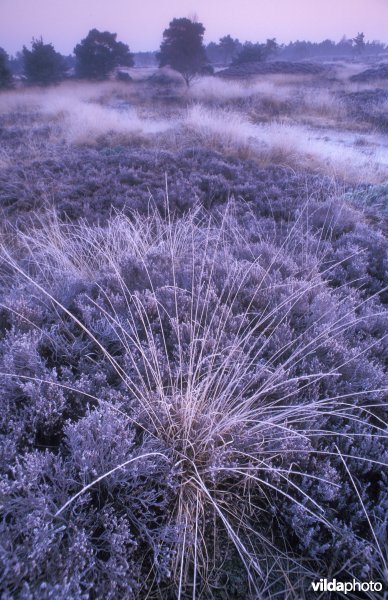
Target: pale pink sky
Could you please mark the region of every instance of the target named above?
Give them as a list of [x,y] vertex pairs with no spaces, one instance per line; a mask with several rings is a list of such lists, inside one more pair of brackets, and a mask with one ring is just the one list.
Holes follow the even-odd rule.
[[64,53],[70,53],[76,45],[93,27],[118,33],[118,39],[128,44],[133,51],[158,49],[163,33],[172,17],[195,16],[206,26],[205,42],[216,41],[223,35],[229,33],[243,41],[264,41],[269,37],[276,37],[279,42],[301,39],[319,41],[327,38],[338,40],[345,34],[350,38],[362,30],[369,40],[378,39],[388,44],[388,0],[0,0],[0,46],[12,55],[24,45],[28,45],[33,37],[43,36],[44,41],[53,43],[57,50]]

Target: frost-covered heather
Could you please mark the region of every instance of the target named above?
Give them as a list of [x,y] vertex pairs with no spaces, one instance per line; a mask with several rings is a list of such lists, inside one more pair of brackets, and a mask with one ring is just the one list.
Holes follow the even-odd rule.
[[148,120],[140,118],[135,110],[118,111],[112,108],[104,107],[96,104],[84,103],[76,104],[72,103],[63,105],[59,102],[57,106],[50,106],[47,112],[50,115],[63,114],[63,120],[61,127],[66,141],[71,144],[81,144],[92,145],[98,142],[101,137],[106,139],[110,136],[115,143],[126,142],[137,137],[146,141],[148,137],[168,130],[171,125],[166,121]]
[[7,114],[19,111],[25,111],[30,112],[35,109],[48,110],[59,103],[68,105],[73,101],[74,103],[83,102],[107,102],[113,96],[128,89],[118,82],[97,82],[93,83],[79,82],[66,82],[56,86],[44,89],[35,87],[22,88],[17,90],[6,91],[0,95],[0,110],[1,114]]
[[342,81],[315,90],[307,78],[272,77],[246,84],[204,79],[191,88],[160,86],[150,82],[88,84],[70,83],[47,90],[20,90],[0,94],[0,430],[0,575],[2,599],[183,599],[190,598],[239,599],[310,598],[311,581],[332,575],[338,580],[383,581],[386,576],[387,452],[386,357],[387,245],[383,210],[387,203],[384,90],[354,89]]
[[385,513],[384,384],[383,359],[384,337],[384,237],[364,221],[360,212],[338,201],[311,196],[306,201],[283,206],[284,220],[273,206],[267,215],[259,204],[235,201],[206,212],[199,204],[180,216],[171,214],[168,203],[161,206],[162,214],[151,204],[146,214],[116,215],[103,227],[59,221],[55,213],[15,238],[11,247],[3,247],[1,342],[3,461],[1,553],[8,596],[72,598],[94,595],[98,597],[264,597],[302,595],[312,581],[333,569],[342,579],[382,579],[384,571]]
[[290,89],[282,89],[276,86],[272,80],[256,81],[250,82],[246,81],[242,81],[225,80],[213,77],[204,77],[193,81],[192,87],[189,90],[189,96],[198,101],[202,100],[206,101],[210,100],[215,101],[221,104],[225,101],[232,100],[240,100],[256,96],[263,95],[266,97],[274,96],[281,97],[283,91],[283,98],[287,100],[290,96]]
[[[34,209],[39,211],[55,206],[62,217],[66,215],[71,219],[86,217],[89,222],[104,222],[113,210],[134,209],[143,213],[147,211],[151,198],[159,207],[163,206],[167,179],[170,203],[174,210],[182,211],[193,206],[197,200],[208,206],[226,202],[230,196],[241,197],[247,202],[254,202],[266,214],[275,213],[282,215],[306,196],[306,185],[313,194],[330,194],[333,184],[331,180],[278,167],[260,168],[254,161],[232,159],[194,145],[182,151],[162,151],[157,149],[122,146],[98,148],[45,146],[38,145],[41,154],[31,156],[31,150],[21,156],[22,168],[16,164],[0,173],[0,199],[4,222],[22,222]],[[8,143],[14,142],[19,149],[17,140],[13,138]]]
[[212,77],[203,77],[194,82],[188,93],[189,97],[198,102],[209,102],[221,106],[231,101],[236,105],[239,101],[245,103],[246,110],[263,107],[263,112],[272,108],[273,113],[283,108],[287,114],[307,117],[312,114],[335,118],[345,117],[346,113],[343,103],[333,89],[321,88],[317,89],[307,85],[309,82],[308,78],[297,76],[290,77],[278,75],[239,81],[229,80]]
[[34,110],[51,126],[50,136],[53,141],[60,141],[64,140],[69,144],[95,145],[102,138],[110,137],[114,143],[125,142],[138,138],[145,140],[150,136],[167,130],[172,125],[165,120],[149,119],[141,118],[134,107],[127,102],[124,105],[124,109],[110,106],[113,97],[126,89],[118,84],[81,84],[70,84],[44,91],[40,90],[24,90],[16,92],[8,92],[0,97],[0,111],[4,114],[20,111],[25,113]]
[[[157,146],[161,150],[172,150],[186,148],[199,143],[226,155],[255,159],[260,165],[277,164],[295,169],[307,169],[356,184],[363,182],[380,183],[388,178],[388,146],[381,133],[387,129],[385,91],[358,96],[354,93],[345,93],[341,86],[315,89],[305,79],[301,82],[270,78],[243,83],[210,78],[204,78],[194,83],[190,91],[174,87],[168,92],[159,89],[150,83],[138,82],[128,85],[111,82],[96,84],[69,83],[46,91],[32,89],[7,92],[0,96],[0,111],[5,121],[10,122],[15,114],[23,115],[23,129],[31,136],[27,143],[32,146],[36,139],[51,152],[51,147],[65,144],[102,147],[132,144]],[[162,107],[163,93],[173,101],[171,106]],[[352,131],[351,122],[357,123],[361,120],[364,125],[359,125]],[[20,136],[20,122],[16,133]]]
[[275,122],[267,124],[254,124],[237,111],[207,108],[198,104],[191,108],[184,123],[188,129],[198,135],[201,142],[214,149],[239,156],[246,156],[252,159],[256,159],[263,164],[279,164],[295,168],[306,168],[342,179],[359,183],[366,181],[375,182],[385,181],[388,176],[388,146],[381,148],[366,141],[366,146],[354,144],[358,136],[351,136],[346,146],[340,134],[311,129],[304,126],[291,124],[284,122]]

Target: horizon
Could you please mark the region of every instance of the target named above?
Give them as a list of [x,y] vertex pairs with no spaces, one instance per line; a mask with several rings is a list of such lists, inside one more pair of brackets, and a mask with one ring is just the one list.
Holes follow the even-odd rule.
[[33,38],[38,39],[42,37],[45,43],[51,43],[57,51],[65,55],[72,54],[75,46],[94,28],[117,33],[117,39],[129,45],[131,52],[150,52],[158,50],[164,30],[173,18],[196,17],[205,27],[204,43],[218,42],[219,38],[228,34],[242,41],[261,42],[274,36],[281,45],[300,40],[318,42],[329,39],[337,42],[344,36],[350,39],[359,32],[363,32],[367,41],[377,41],[387,44],[385,24],[388,20],[388,0],[317,0],[314,4],[309,0],[263,0],[259,8],[256,0],[223,0],[221,12],[219,2],[208,3],[204,0],[178,0],[156,2],[152,0],[143,0],[141,6],[126,0],[111,0],[108,10],[104,0],[96,0],[92,3],[87,0],[71,0],[65,5],[57,0],[35,0],[33,6],[26,0],[0,0],[0,46],[11,56],[22,50],[23,45],[29,47]]

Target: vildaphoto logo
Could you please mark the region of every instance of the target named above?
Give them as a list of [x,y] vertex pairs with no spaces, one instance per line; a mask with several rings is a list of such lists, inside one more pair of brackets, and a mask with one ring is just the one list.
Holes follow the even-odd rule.
[[383,588],[383,584],[380,582],[375,582],[371,581],[367,582],[360,582],[353,579],[353,581],[339,581],[335,579],[330,580],[326,579],[321,579],[317,582],[312,582],[311,585],[314,592],[327,592],[335,591],[344,593],[345,595],[351,592],[358,591],[366,592],[370,591],[381,592]]

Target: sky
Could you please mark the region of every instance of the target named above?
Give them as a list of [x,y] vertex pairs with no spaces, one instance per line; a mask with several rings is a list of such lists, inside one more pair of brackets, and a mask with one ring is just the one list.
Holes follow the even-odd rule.
[[299,39],[318,41],[328,38],[338,41],[342,36],[353,37],[360,31],[364,32],[367,40],[378,40],[388,43],[388,0],[0,0],[0,45],[12,56],[25,45],[29,46],[32,39],[42,36],[45,43],[52,43],[57,51],[66,54],[71,53],[75,45],[93,28],[117,33],[117,39],[128,44],[133,52],[158,49],[162,38],[163,31],[174,17],[196,17],[206,27],[205,42],[216,41],[222,36],[229,33],[243,41],[261,41],[275,37],[280,44]]

